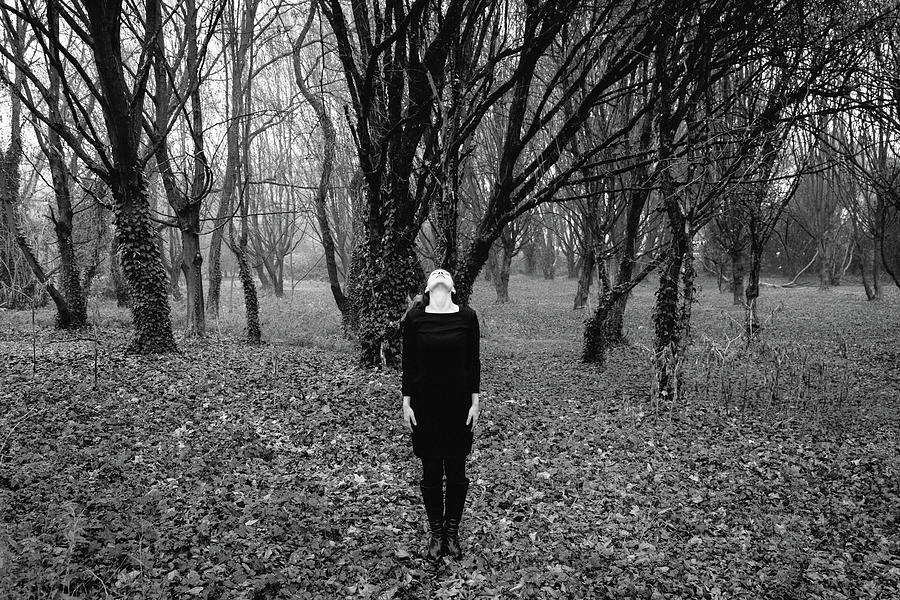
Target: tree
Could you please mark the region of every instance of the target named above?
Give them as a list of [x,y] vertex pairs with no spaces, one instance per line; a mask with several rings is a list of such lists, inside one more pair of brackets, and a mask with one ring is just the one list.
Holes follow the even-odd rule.
[[[13,25],[8,18],[6,32],[11,44],[15,74],[10,89],[10,137],[6,152],[0,151],[0,202],[3,210],[2,227],[15,242],[37,281],[45,286],[56,307],[56,324],[62,329],[76,328],[84,324],[86,317],[77,274],[74,283],[78,290],[73,290],[73,300],[82,299],[82,305],[76,304],[74,311],[63,293],[59,291],[47,275],[27,237],[17,214],[20,192],[20,177],[19,169],[22,158],[22,96],[25,83],[24,63],[25,31],[25,21],[18,17]],[[64,260],[64,285],[72,285],[71,276],[72,262],[68,262],[69,270],[65,270],[66,260],[74,261],[74,251],[71,247],[71,228],[68,232],[67,256]],[[15,271],[8,269],[9,284],[11,291],[22,294],[13,287]],[[16,260],[7,258],[5,265],[17,265]],[[56,80],[51,79],[51,91]],[[71,217],[71,205],[66,216]],[[57,225],[57,235],[62,233]],[[52,166],[59,167],[55,161]],[[8,77],[4,71],[3,78]]]
[[[228,124],[226,132],[226,163],[221,192],[210,243],[208,266],[209,289],[206,310],[213,316],[217,316],[219,311],[221,282],[221,249],[227,228],[231,226],[231,217],[239,211],[246,212],[246,204],[242,197],[238,206],[239,178],[241,173],[240,154],[241,131],[249,131],[246,123],[250,118],[247,99],[254,74],[249,66],[250,55],[257,30],[255,19],[259,4],[259,0],[230,4],[223,34],[228,75]],[[248,265],[240,264],[240,270],[248,304],[258,306],[255,299],[255,291]],[[244,259],[239,259],[239,263],[247,261],[245,244]],[[248,306],[248,322],[252,311]],[[236,254],[241,256],[241,251],[237,249]],[[233,13],[240,8],[239,15]],[[255,320],[258,325],[258,313]]]
[[[849,72],[845,59],[870,21],[880,16],[866,13],[849,18],[841,5],[810,7],[801,2],[767,6],[725,2],[721,6],[673,2],[656,48],[654,69],[659,87],[656,152],[658,160],[666,165],[658,180],[659,201],[667,217],[668,256],[661,272],[655,312],[654,395],[671,401],[678,399],[681,360],[690,338],[690,317],[693,298],[693,236],[715,216],[722,197],[751,182],[757,184],[741,197],[750,199],[751,216],[748,231],[751,253],[750,281],[747,288],[749,312],[755,322],[755,297],[758,293],[758,258],[773,228],[771,219],[752,217],[761,206],[774,206],[770,214],[779,217],[778,203],[770,204],[769,183],[775,176],[780,145],[791,125],[799,119],[792,109],[810,97],[827,97],[842,93]],[[733,121],[729,116],[736,101],[746,96],[751,89],[750,109]],[[719,86],[733,73],[741,74],[733,86]]]
[[[57,70],[69,113],[74,119],[71,127],[49,118],[29,93],[18,95],[32,116],[52,128],[79,158],[108,185],[113,197],[113,210],[122,266],[130,291],[135,336],[127,351],[142,353],[171,351],[175,349],[167,297],[167,278],[154,237],[145,179],[146,164],[154,152],[141,153],[144,105],[152,62],[149,51],[157,34],[153,19],[159,0],[146,2],[143,29],[137,29],[134,38],[122,36],[122,23],[127,20],[120,0],[63,3],[56,0],[47,0],[47,9],[58,14],[67,27],[66,36],[48,27],[46,22],[55,22],[35,12],[30,2],[14,7],[7,4],[0,5],[8,29],[12,14],[21,18],[30,26],[49,68]],[[31,68],[5,46],[0,51],[23,72],[30,88],[36,90],[45,103],[51,105],[51,91]],[[70,80],[76,80],[94,97],[102,112],[105,134],[98,132],[80,94],[75,94]],[[83,64],[79,54],[69,51],[66,39],[70,34],[88,49],[93,60],[91,65]],[[132,65],[123,51],[127,46],[140,48],[138,64]],[[81,144],[81,135],[88,142],[92,154]]]
[[828,149],[839,157],[843,168],[854,180],[860,192],[848,200],[845,207],[849,213],[867,297],[871,300],[880,299],[880,272],[883,265],[900,287],[900,195],[897,191],[900,180],[900,161],[896,141],[900,128],[900,94],[897,83],[900,79],[900,46],[896,43],[900,15],[893,10],[869,27],[869,43],[864,46],[850,84],[842,95],[831,101],[842,112],[835,117],[836,127],[818,132],[819,138]]
[[317,0],[311,0],[309,15],[300,34],[294,43],[292,56],[295,83],[306,101],[312,108],[318,119],[322,134],[323,150],[321,173],[315,193],[314,203],[320,238],[325,255],[327,272],[331,289],[336,305],[344,316],[348,311],[348,301],[341,288],[337,266],[335,245],[327,213],[327,200],[331,184],[331,178],[334,166],[337,144],[335,127],[328,109],[322,97],[313,93],[307,83],[307,76],[304,76],[302,62],[302,49],[316,13]]
[[[183,27],[175,28],[183,34],[177,44],[184,47],[183,64],[170,64],[167,53],[164,23],[175,22],[175,15],[163,15],[159,4],[152,5],[148,13],[148,23],[156,32],[152,48],[155,120],[145,128],[156,149],[155,156],[167,200],[175,214],[174,220],[166,223],[180,231],[180,251],[172,257],[184,275],[186,287],[186,331],[188,336],[204,337],[206,330],[200,238],[201,228],[200,218],[202,205],[212,186],[212,173],[207,161],[204,143],[204,128],[203,111],[200,88],[203,78],[201,63],[210,39],[225,6],[224,1],[211,10],[209,33],[201,43],[198,30],[198,11],[194,0],[185,0]],[[181,98],[190,99],[190,114],[183,117],[192,146],[186,170],[190,175],[181,177],[169,150],[171,123],[183,116],[182,109],[186,103]],[[181,83],[176,79],[181,71]],[[173,286],[177,286],[177,279],[173,279]]]
[[352,29],[339,0],[321,0],[320,7],[334,34],[352,109],[352,133],[361,172],[365,180],[365,209],[362,234],[354,246],[347,288],[352,325],[358,332],[362,363],[396,362],[399,352],[399,320],[406,306],[407,292],[418,289],[424,276],[412,250],[416,235],[426,213],[433,185],[426,183],[427,172],[415,181],[416,189],[411,194],[413,167],[421,144],[425,143],[424,160],[431,163],[437,158],[434,144],[439,127],[432,122],[433,109],[446,81],[446,65],[451,48],[471,19],[479,16],[486,3],[451,0],[443,7],[419,0],[406,5],[395,0],[374,3],[371,9],[364,3],[352,3]]

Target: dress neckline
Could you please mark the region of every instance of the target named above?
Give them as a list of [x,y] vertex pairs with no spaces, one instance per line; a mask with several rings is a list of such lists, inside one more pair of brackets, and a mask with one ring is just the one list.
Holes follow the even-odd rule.
[[424,306],[422,310],[426,314],[435,314],[439,315],[450,314],[458,314],[462,312],[462,308],[460,305],[456,311],[444,312],[431,312],[426,310]]

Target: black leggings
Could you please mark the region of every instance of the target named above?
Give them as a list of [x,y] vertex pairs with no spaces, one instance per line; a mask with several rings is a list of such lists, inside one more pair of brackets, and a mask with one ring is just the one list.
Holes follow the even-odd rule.
[[445,472],[448,484],[458,484],[466,481],[465,472],[465,456],[457,457],[431,458],[422,458],[423,473],[422,484],[433,486],[442,486]]

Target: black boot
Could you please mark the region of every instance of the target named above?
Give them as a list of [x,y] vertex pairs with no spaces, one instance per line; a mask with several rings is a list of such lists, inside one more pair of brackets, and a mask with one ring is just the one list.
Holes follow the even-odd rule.
[[468,477],[460,482],[447,482],[446,503],[444,518],[444,537],[441,551],[457,559],[462,558],[462,552],[459,541],[458,533],[469,483]]
[[426,551],[426,556],[433,560],[439,559],[442,553],[442,540],[444,527],[443,520],[444,516],[443,495],[443,485],[431,486],[419,483],[431,532]]

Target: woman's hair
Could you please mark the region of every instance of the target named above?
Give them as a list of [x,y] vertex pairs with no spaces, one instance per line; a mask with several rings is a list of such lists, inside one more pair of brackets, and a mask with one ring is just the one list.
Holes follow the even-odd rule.
[[415,295],[409,303],[405,311],[400,320],[400,325],[401,329],[405,326],[408,316],[411,310],[415,308],[419,308],[423,307],[426,303],[425,299],[423,299],[423,294],[420,293]]

